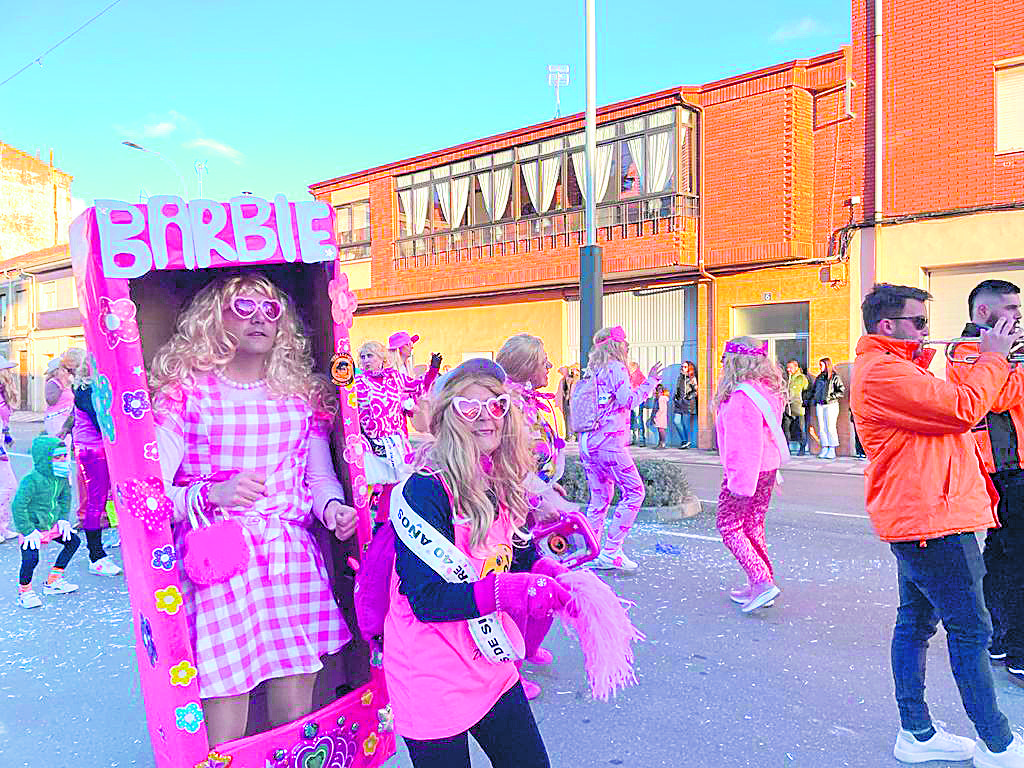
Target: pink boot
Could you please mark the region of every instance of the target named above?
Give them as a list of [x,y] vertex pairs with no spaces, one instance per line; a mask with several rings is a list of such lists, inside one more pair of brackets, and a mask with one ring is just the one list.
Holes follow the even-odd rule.
[[540,695],[541,689],[539,685],[522,677],[521,682],[527,700],[534,700]]
[[528,656],[526,660],[531,663],[537,665],[547,665],[552,663],[553,659],[553,654],[547,649],[539,646],[532,655]]

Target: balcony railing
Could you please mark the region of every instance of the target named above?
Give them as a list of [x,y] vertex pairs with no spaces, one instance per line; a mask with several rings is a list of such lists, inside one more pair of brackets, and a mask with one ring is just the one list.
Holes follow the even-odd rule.
[[[582,245],[585,237],[584,210],[581,208],[445,232],[403,238],[395,242],[393,248],[394,268],[398,270],[447,264],[456,255],[461,262],[469,258],[490,258],[546,249]],[[699,199],[692,195],[669,195],[597,206],[596,221],[598,240],[605,241],[686,230],[686,219],[696,219],[699,213]]]

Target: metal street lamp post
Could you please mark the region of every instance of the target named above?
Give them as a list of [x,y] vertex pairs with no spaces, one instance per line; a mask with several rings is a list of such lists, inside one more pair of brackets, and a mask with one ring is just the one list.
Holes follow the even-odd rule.
[[594,174],[596,157],[596,55],[595,0],[585,0],[586,14],[586,101],[585,124],[585,165],[586,169],[585,194],[586,244],[580,248],[580,353],[581,371],[586,367],[594,333],[602,327],[603,278],[602,273],[602,250],[596,243],[595,198]]
[[174,172],[178,177],[181,184],[185,202],[189,200],[186,182],[183,176],[175,164],[159,152],[142,146],[134,142],[128,141],[122,141],[123,145],[136,150],[157,156],[167,164]]

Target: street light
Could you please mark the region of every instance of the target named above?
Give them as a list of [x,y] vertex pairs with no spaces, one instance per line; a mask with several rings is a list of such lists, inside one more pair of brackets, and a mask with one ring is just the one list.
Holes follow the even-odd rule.
[[183,176],[180,172],[175,164],[159,152],[142,146],[134,142],[128,141],[122,141],[123,145],[136,150],[157,156],[167,164],[174,172],[178,177],[180,181],[184,195],[183,199],[188,202],[189,198],[186,184]]
[[593,336],[602,326],[603,277],[602,272],[602,252],[596,241],[594,166],[596,157],[596,63],[595,0],[585,0],[586,19],[586,90],[585,135],[585,204],[586,244],[580,247],[580,352],[581,370],[586,368]]

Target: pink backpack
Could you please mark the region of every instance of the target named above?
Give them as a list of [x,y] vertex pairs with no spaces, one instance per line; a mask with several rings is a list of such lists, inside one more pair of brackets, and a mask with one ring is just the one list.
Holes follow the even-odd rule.
[[596,374],[589,373],[578,382],[573,389],[570,400],[571,427],[573,432],[578,433],[594,432],[597,428],[600,414],[598,399],[599,389]]

